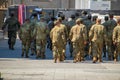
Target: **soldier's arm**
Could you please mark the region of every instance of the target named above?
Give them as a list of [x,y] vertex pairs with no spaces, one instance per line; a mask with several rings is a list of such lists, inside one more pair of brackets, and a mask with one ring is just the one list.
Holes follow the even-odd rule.
[[89,40],[91,41],[93,37],[94,29],[94,25],[93,25],[90,30],[89,33]]
[[117,43],[116,42],[117,36],[117,28],[115,27],[113,31],[113,37],[112,35],[113,42]]
[[52,40],[54,28],[50,31],[50,36],[51,40]]
[[47,24],[46,25],[46,35],[49,35],[50,31]]
[[20,24],[18,20],[17,19],[17,23],[16,23],[19,31],[20,28]]
[[21,41],[22,31],[22,27],[24,26],[21,26],[20,31],[19,29],[18,35]]
[[87,41],[87,30],[85,25],[83,28],[83,35],[84,41]]
[[69,36],[69,39],[72,40],[73,32],[73,28],[71,28]]
[[106,29],[103,25],[103,35],[105,44],[107,44],[108,39],[107,36],[106,32],[107,34]]
[[31,35],[33,39],[35,39],[37,30],[36,26],[33,30],[32,34]]

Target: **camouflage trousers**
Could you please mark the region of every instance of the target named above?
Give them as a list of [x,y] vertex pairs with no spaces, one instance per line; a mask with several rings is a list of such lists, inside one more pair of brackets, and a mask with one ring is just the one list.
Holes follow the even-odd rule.
[[75,42],[71,43],[73,44],[73,52],[74,62],[76,62],[84,60],[84,46],[83,41],[77,41],[79,42]]
[[93,42],[92,43],[92,51],[93,57],[93,61],[97,61],[98,58],[98,61],[102,61],[102,54],[103,42],[101,41],[95,41]]
[[36,49],[37,53],[36,58],[42,57],[40,58],[44,59],[45,57],[45,50],[46,44],[46,40],[36,40]]
[[113,57],[114,49],[114,47],[112,43],[113,43],[112,40],[108,40],[110,41],[107,41],[107,48],[108,58],[110,61]]
[[28,56],[30,45],[30,39],[24,39],[26,40],[22,40],[22,58],[24,55],[24,53],[27,58]]
[[63,44],[57,43],[53,43],[52,48],[53,52],[53,56],[55,63],[58,59],[58,63],[59,62],[64,60],[64,52],[63,54],[64,49]]
[[8,38],[8,44],[10,48],[13,48],[15,44],[16,40],[16,36],[17,32],[15,31],[8,31],[8,36],[9,40]]
[[117,42],[116,44],[116,48],[114,54],[114,60],[118,61],[118,54],[120,57],[120,42]]

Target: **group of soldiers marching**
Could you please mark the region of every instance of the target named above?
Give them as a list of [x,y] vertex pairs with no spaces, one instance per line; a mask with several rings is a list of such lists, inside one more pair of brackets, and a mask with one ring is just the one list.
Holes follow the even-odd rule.
[[[28,58],[29,49],[31,48],[32,55],[34,55],[35,54],[37,59],[40,58],[44,59],[46,58],[45,51],[46,45],[48,41],[48,43],[47,47],[51,49],[53,53],[54,62],[60,62],[65,60],[66,56],[66,47],[67,43],[69,43],[70,55],[70,57],[73,57],[73,61],[74,63],[84,61],[86,56],[88,55],[92,57],[93,63],[99,62],[103,62],[102,55],[105,57],[107,52],[108,59],[111,60],[118,61],[118,56],[120,49],[120,19],[116,19],[118,20],[116,22],[113,18],[114,16],[113,14],[109,14],[109,16],[105,16],[105,22],[101,24],[101,19],[97,16],[93,16],[93,17],[85,11],[83,11],[82,14],[82,16],[77,15],[79,14],[73,15],[71,15],[71,17],[69,21],[68,22],[65,18],[65,15],[60,16],[56,19],[53,17],[51,17],[51,19],[47,24],[45,17],[41,17],[40,20],[41,21],[38,21],[37,16],[37,14],[34,14],[34,18],[32,20],[28,19],[26,19],[25,23],[20,27],[18,31],[19,33],[19,37],[22,42],[22,55],[20,56]],[[9,22],[5,22],[6,25]],[[14,23],[17,24],[17,23],[18,22]]]

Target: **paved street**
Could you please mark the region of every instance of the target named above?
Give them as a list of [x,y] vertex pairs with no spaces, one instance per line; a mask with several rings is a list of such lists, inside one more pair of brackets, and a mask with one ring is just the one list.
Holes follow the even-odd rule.
[[120,62],[115,63],[112,61],[106,61],[105,59],[103,63],[99,63],[93,64],[91,60],[87,60],[83,62],[79,63],[73,63],[71,58],[69,58],[69,54],[68,47],[67,45],[67,60],[61,63],[53,63],[52,56],[52,52],[48,49],[46,49],[46,51],[47,59],[43,60],[44,59],[40,59],[36,60],[35,57],[36,56],[30,56],[30,58],[26,59],[27,58],[22,58],[20,57],[21,53],[21,43],[18,39],[15,46],[15,50],[13,51],[9,50],[8,47],[7,43],[7,39],[0,39],[0,72],[2,73],[1,77],[2,75],[3,80],[120,80]]

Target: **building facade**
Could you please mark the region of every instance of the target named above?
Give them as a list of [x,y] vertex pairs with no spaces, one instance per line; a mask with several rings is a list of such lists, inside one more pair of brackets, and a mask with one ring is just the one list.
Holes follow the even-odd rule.
[[86,9],[101,10],[120,10],[120,4],[119,6],[120,0],[11,0],[12,4],[20,4],[22,2],[27,5],[36,5],[40,7],[41,8],[61,8],[72,9],[70,8],[75,9]]

